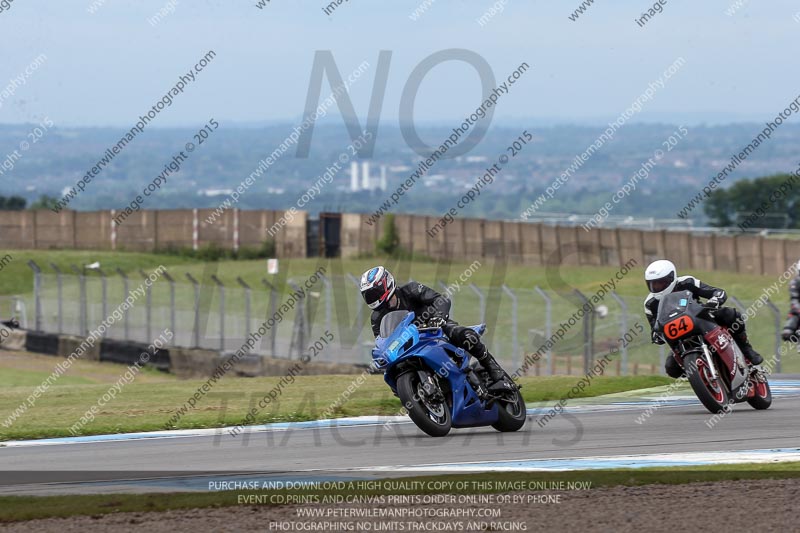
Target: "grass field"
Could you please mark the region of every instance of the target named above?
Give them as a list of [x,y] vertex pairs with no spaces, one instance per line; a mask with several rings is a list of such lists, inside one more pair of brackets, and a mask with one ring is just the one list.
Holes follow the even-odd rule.
[[[5,388],[19,387],[32,388],[42,383],[43,379],[47,378],[47,373],[43,372],[28,370],[22,370],[10,368],[3,368],[0,374],[0,387]],[[78,376],[63,376],[63,385],[75,385],[90,384],[93,382],[86,378]]]
[[[38,365],[52,364],[53,358],[45,356],[30,356],[37,361],[29,363],[20,370],[24,356],[0,351],[0,436],[1,440],[70,436],[69,428],[78,421],[125,371],[125,367],[106,363],[79,362],[8,429],[1,424],[28,396],[34,386],[42,382],[52,370],[37,370]],[[102,407],[93,422],[83,427],[80,434],[86,435],[144,431],[163,429],[174,413],[206,380],[178,380],[171,376],[153,371],[140,374],[134,382],[124,387],[114,400]],[[251,406],[277,385],[280,378],[242,378],[226,376],[190,411],[172,427],[184,429],[218,427],[240,423]],[[354,375],[332,376],[298,376],[295,382],[285,387],[278,399],[259,414],[256,423],[314,420],[334,403],[358,376]],[[400,409],[400,403],[383,381],[382,376],[370,376],[342,405],[333,411],[333,417],[367,415],[396,415]],[[578,397],[595,396],[663,385],[671,381],[667,378],[656,376],[630,376],[626,377],[597,377]],[[522,378],[523,394],[527,402],[558,400],[576,385],[578,378],[571,376]]]
[[[13,387],[30,388],[37,386],[50,375],[59,359],[46,355],[22,352],[0,351],[0,387],[3,391]],[[113,363],[77,359],[68,372],[59,378],[55,385],[112,384],[118,380],[120,375],[124,372],[126,367]],[[177,380],[176,376],[145,367],[136,379],[137,383],[149,383],[172,382]]]
[[469,487],[488,487],[477,491],[473,488],[450,491],[456,493],[494,492],[489,482],[524,482],[529,485],[535,482],[555,483],[562,482],[591,483],[591,489],[618,486],[637,486],[655,484],[677,484],[749,479],[800,479],[800,463],[781,463],[777,464],[763,464],[717,465],[706,467],[646,468],[641,469],[522,473],[497,473],[405,478],[403,482],[420,482],[421,490],[357,490],[348,484],[343,491],[321,491],[310,489],[299,491],[232,491],[199,493],[84,495],[32,497],[0,496],[0,524],[42,518],[87,515],[91,516],[122,512],[154,512],[179,509],[240,506],[238,496],[255,494],[310,495],[329,495],[430,494],[441,492],[425,488],[430,481],[477,482],[479,486],[469,482]]
[[162,264],[167,267],[174,267],[191,264],[194,260],[172,255],[161,255],[145,253],[118,252],[77,251],[69,250],[10,250],[3,253],[11,256],[12,260],[0,270],[0,295],[10,295],[31,293],[33,289],[33,272],[28,265],[29,260],[34,260],[44,272],[53,272],[50,263],[54,264],[66,274],[72,274],[71,265],[81,268],[85,265],[99,261],[103,270],[109,275],[116,275],[115,269],[119,268],[124,272],[135,273],[141,268],[150,270]]

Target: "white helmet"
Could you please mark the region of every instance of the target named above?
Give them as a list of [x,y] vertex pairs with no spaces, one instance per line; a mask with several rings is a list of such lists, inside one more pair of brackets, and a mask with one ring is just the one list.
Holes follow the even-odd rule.
[[671,293],[677,282],[677,274],[675,265],[671,261],[665,260],[658,260],[653,262],[646,268],[645,275],[647,286],[651,294],[659,301],[665,295]]

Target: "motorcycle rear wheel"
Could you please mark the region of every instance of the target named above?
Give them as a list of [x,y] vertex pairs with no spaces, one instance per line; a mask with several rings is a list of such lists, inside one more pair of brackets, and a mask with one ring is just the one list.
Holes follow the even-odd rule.
[[[684,355],[683,360],[688,379],[693,390],[701,402],[711,413],[715,414],[722,413],[730,409],[729,393],[726,386],[719,377],[715,380],[711,379],[711,374],[705,359],[702,354],[695,352]],[[717,370],[718,377],[720,372]]]
[[[508,393],[510,400],[512,395],[515,400],[509,402],[499,401],[496,402],[498,409],[498,420],[491,426],[495,429],[502,432],[513,432],[522,428],[525,423],[527,416],[526,404],[518,387],[512,392]],[[506,375],[506,379],[511,383],[514,382]]]
[[525,400],[522,399],[522,394],[518,389],[513,393],[515,398],[513,402],[497,402],[497,422],[491,425],[495,430],[505,432],[516,431],[525,425],[525,421],[528,417],[528,413],[525,407]]
[[433,437],[443,437],[449,433],[452,423],[450,409],[446,402],[441,402],[437,406],[426,401],[421,386],[420,377],[417,372],[413,371],[401,375],[397,381],[397,393],[403,405],[408,412],[411,419],[423,432]]

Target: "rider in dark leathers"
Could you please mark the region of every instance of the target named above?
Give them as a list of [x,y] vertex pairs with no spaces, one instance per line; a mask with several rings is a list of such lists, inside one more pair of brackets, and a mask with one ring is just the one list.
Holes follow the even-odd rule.
[[367,304],[372,308],[371,323],[373,334],[377,337],[380,333],[381,320],[389,312],[400,310],[412,311],[415,315],[415,324],[420,327],[430,326],[441,327],[443,332],[454,346],[464,349],[477,359],[488,372],[491,384],[502,381],[505,375],[503,370],[482,342],[480,337],[473,329],[461,326],[449,317],[451,304],[450,300],[433,289],[423,284],[413,281],[399,287],[395,287],[393,276],[381,266],[365,271],[361,281],[361,292]]
[[[665,344],[664,340],[655,329],[655,323],[661,298],[666,294],[674,292],[687,290],[691,292],[695,299],[702,298],[707,299],[707,303],[718,306],[716,310],[709,312],[708,317],[718,324],[727,327],[741,350],[745,358],[755,365],[761,364],[764,360],[762,356],[756,352],[750,343],[745,328],[745,322],[739,311],[731,307],[722,307],[728,296],[724,290],[709,285],[692,276],[677,276],[674,264],[665,260],[654,261],[646,270],[645,276],[650,292],[644,303],[645,315],[651,327],[652,342],[658,344]],[[677,378],[683,376],[683,371],[674,357],[666,357],[665,370],[670,377]]]
[[798,329],[800,329],[800,260],[797,264],[797,271],[796,275],[789,284],[790,308],[782,333],[782,337],[784,341],[800,342],[800,338],[798,335]]

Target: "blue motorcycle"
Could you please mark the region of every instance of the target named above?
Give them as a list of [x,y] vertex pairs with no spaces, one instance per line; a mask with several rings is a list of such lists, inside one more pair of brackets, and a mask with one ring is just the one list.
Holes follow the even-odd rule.
[[[435,437],[445,436],[452,428],[491,426],[502,432],[518,431],[524,424],[526,419],[526,407],[519,388],[507,374],[505,379],[490,386],[486,370],[465,351],[450,344],[440,327],[416,326],[414,312],[393,311],[381,320],[380,333],[372,352],[374,369],[384,371],[384,379],[401,401],[413,422],[428,435]],[[481,336],[485,330],[485,324],[470,328]]]

